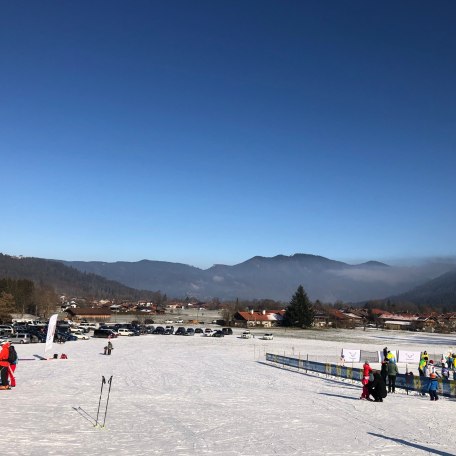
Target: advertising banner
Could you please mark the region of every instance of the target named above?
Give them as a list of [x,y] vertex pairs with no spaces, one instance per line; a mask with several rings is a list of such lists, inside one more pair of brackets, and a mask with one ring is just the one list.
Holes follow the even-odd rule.
[[410,351],[399,350],[398,353],[398,363],[403,363],[414,364],[414,363],[418,365],[420,361],[420,352]]
[[352,362],[356,363],[360,362],[360,358],[361,352],[360,350],[344,349],[342,349],[342,355],[344,356],[345,362]]
[[46,339],[45,352],[52,349],[52,348],[56,326],[58,314],[53,314],[49,320],[47,335]]

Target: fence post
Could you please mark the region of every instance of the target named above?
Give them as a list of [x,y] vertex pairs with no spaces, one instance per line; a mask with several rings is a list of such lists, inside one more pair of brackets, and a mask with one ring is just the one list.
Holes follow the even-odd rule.
[[307,353],[306,364],[306,370],[305,371],[307,375],[308,358],[308,354]]
[[301,357],[300,356],[300,351],[298,354],[298,371],[299,373],[300,365],[300,361]]
[[406,393],[408,396],[408,387],[409,381],[408,368],[408,364],[406,364]]

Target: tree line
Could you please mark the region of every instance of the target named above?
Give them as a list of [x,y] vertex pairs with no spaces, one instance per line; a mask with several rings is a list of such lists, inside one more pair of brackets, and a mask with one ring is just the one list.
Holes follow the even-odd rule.
[[11,320],[11,314],[32,314],[47,317],[54,312],[58,301],[58,297],[52,287],[44,284],[37,284],[30,280],[24,279],[1,278],[0,281],[0,321],[3,323]]

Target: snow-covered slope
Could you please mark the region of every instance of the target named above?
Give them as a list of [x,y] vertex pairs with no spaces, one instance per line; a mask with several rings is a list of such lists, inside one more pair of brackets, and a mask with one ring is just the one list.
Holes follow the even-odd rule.
[[[385,347],[447,352],[453,342],[452,337],[377,331],[300,332],[312,338],[297,337],[293,331],[283,332],[272,341],[239,338],[237,334],[220,339],[216,338],[148,335],[114,340],[113,356],[101,355],[105,340],[97,339],[55,345],[52,353],[68,353],[69,360],[20,361],[17,371],[17,387],[10,391],[0,391],[2,431],[0,435],[2,455],[194,455],[246,456],[251,455],[369,455],[456,454],[456,438],[454,429],[455,403],[445,398],[435,403],[425,398],[400,392],[378,404],[359,400],[361,387],[357,384],[300,373],[267,365],[264,361],[264,352],[311,354],[332,357],[339,355],[341,348],[381,349]],[[88,418],[74,409],[80,407],[92,417],[96,416],[102,375],[113,378],[105,429],[94,428]],[[42,354],[43,345],[16,346],[21,358],[32,358],[34,353]],[[104,404],[102,400],[100,415],[103,419]]]

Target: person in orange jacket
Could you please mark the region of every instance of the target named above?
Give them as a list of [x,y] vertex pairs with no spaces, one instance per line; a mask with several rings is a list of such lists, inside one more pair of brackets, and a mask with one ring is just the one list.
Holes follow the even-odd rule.
[[10,367],[10,365],[8,361],[10,342],[6,342],[2,344],[0,355],[0,376],[1,382],[0,389],[11,389],[8,382],[8,378]]

